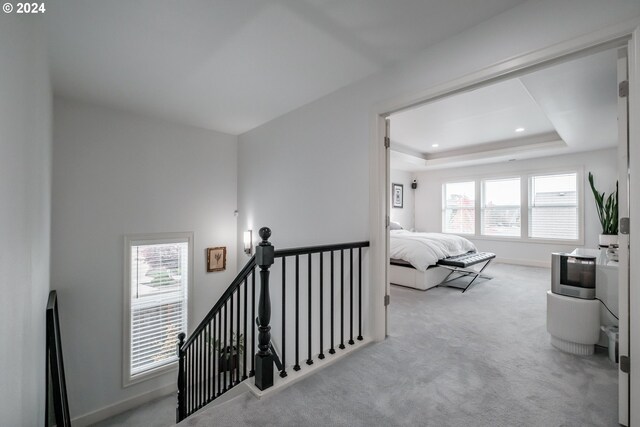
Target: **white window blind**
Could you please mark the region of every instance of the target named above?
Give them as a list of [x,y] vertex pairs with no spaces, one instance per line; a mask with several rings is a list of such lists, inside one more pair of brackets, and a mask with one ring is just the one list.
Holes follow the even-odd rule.
[[563,174],[531,176],[530,181],[529,210],[529,237],[533,238],[577,240],[579,236],[577,177],[577,173],[567,173]]
[[474,234],[475,230],[475,181],[469,181],[467,182],[445,183],[443,187],[443,232],[465,234]]
[[483,181],[481,222],[482,224],[482,234],[489,236],[503,236],[520,237],[521,232],[520,191],[520,177],[515,178],[491,179]]
[[131,241],[130,246],[130,292],[129,337],[130,341],[129,368],[130,378],[177,361],[176,348],[178,333],[187,331],[187,307],[189,272],[189,239],[181,241],[147,241],[141,242]]

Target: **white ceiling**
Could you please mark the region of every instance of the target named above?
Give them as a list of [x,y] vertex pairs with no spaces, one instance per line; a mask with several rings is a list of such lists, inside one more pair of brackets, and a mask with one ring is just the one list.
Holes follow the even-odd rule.
[[[392,148],[399,153],[394,154],[394,166],[406,170],[417,170],[470,165],[504,160],[547,156],[553,154],[585,151],[613,147],[617,144],[617,51],[612,49],[556,65],[515,78],[438,100],[391,116],[391,132]],[[516,128],[524,128],[523,132],[516,132]]]
[[194,0],[185,1],[165,0],[108,1],[57,0],[44,17],[47,22],[52,79],[55,94],[234,134],[242,133],[379,70],[386,65],[405,58],[523,2],[519,0]]

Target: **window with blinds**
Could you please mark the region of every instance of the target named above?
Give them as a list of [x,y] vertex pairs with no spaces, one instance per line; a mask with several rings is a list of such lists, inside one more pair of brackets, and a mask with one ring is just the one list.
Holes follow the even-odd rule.
[[178,333],[187,331],[188,305],[188,292],[190,277],[190,237],[185,238],[128,240],[128,283],[129,306],[127,312],[127,318],[129,341],[127,360],[128,371],[128,380],[132,381],[147,373],[156,371],[169,366],[177,360],[176,351]]
[[573,240],[579,239],[579,209],[577,172],[549,175],[535,175],[530,177],[529,212],[529,238]]
[[445,183],[443,186],[443,232],[462,234],[475,234],[475,181],[469,181],[467,182]]
[[488,236],[501,236],[520,237],[521,233],[521,224],[520,199],[521,195],[520,188],[520,177],[510,177],[512,178],[493,179],[489,179],[482,181],[482,197],[481,220],[482,227],[481,234]]

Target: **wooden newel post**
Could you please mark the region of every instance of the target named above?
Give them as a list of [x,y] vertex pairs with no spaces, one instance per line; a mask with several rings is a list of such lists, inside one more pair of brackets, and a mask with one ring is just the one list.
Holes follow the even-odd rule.
[[261,390],[264,390],[272,386],[274,378],[273,361],[273,356],[269,347],[271,337],[270,332],[271,304],[269,292],[269,268],[274,262],[274,248],[268,240],[271,235],[271,229],[264,227],[259,230],[259,234],[262,240],[256,248],[256,263],[260,268],[260,292],[258,308],[258,351],[255,357],[255,386]]
[[185,333],[180,333],[178,336],[177,353],[179,361],[177,387],[178,391],[177,396],[176,423],[178,423],[186,417],[185,396],[185,368],[184,364],[185,362],[184,351],[182,348],[186,336]]

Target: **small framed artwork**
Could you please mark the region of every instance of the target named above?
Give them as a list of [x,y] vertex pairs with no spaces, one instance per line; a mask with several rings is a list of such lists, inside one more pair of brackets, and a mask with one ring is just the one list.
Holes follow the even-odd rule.
[[212,248],[207,248],[207,272],[211,272],[224,271],[226,268],[226,247],[214,247]]
[[403,185],[394,183],[392,185],[392,204],[393,208],[403,208]]

